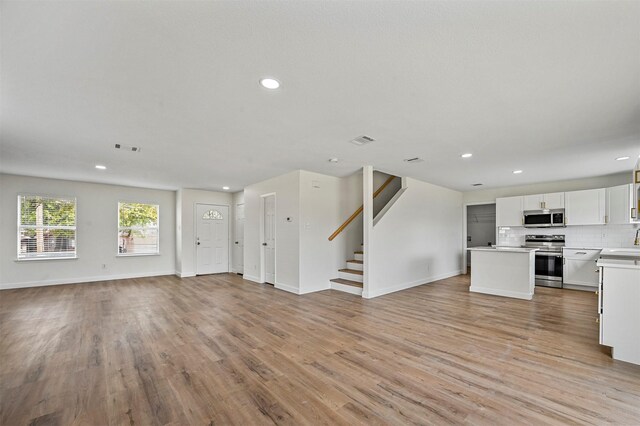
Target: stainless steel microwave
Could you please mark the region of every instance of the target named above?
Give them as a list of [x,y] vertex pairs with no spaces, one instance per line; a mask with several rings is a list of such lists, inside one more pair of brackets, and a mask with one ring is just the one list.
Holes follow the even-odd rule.
[[562,227],[565,227],[565,209],[546,209],[544,210],[528,210],[523,212],[524,216],[524,226],[532,228]]

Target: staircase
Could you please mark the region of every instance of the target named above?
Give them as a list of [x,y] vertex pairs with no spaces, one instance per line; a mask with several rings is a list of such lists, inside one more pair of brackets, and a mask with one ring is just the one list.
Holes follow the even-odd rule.
[[362,295],[363,289],[363,251],[354,251],[354,259],[346,261],[347,267],[338,271],[339,278],[330,280],[331,284],[331,289],[337,290],[357,295]]

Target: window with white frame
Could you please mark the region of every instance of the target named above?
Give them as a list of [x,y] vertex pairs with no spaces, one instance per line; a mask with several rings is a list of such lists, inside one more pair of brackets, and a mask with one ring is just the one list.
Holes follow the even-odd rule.
[[128,202],[118,202],[118,255],[147,255],[159,253],[159,205]]
[[18,259],[45,259],[72,258],[76,257],[76,199],[71,197],[53,197],[33,195],[18,195],[18,240],[17,255]]

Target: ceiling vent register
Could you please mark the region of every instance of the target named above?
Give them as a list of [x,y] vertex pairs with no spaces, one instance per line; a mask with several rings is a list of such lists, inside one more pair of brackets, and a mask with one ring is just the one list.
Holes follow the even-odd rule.
[[115,148],[127,151],[136,152],[140,152],[141,148],[140,147],[130,146],[119,144],[115,144]]
[[356,145],[361,146],[375,141],[375,139],[365,135],[364,135],[351,140],[351,144],[352,143]]

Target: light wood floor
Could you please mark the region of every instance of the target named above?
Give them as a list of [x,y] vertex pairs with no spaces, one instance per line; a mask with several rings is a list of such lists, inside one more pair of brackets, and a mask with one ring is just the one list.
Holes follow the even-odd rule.
[[613,360],[598,344],[598,328],[595,322],[596,298],[592,293],[538,288],[532,302],[468,293],[468,278],[464,275],[371,300],[331,290],[300,297],[230,275],[187,278],[163,277],[5,291],[0,292],[1,346],[0,350],[1,424],[179,425],[242,424],[399,424],[403,423],[530,424],[605,423],[640,424],[640,367]]

